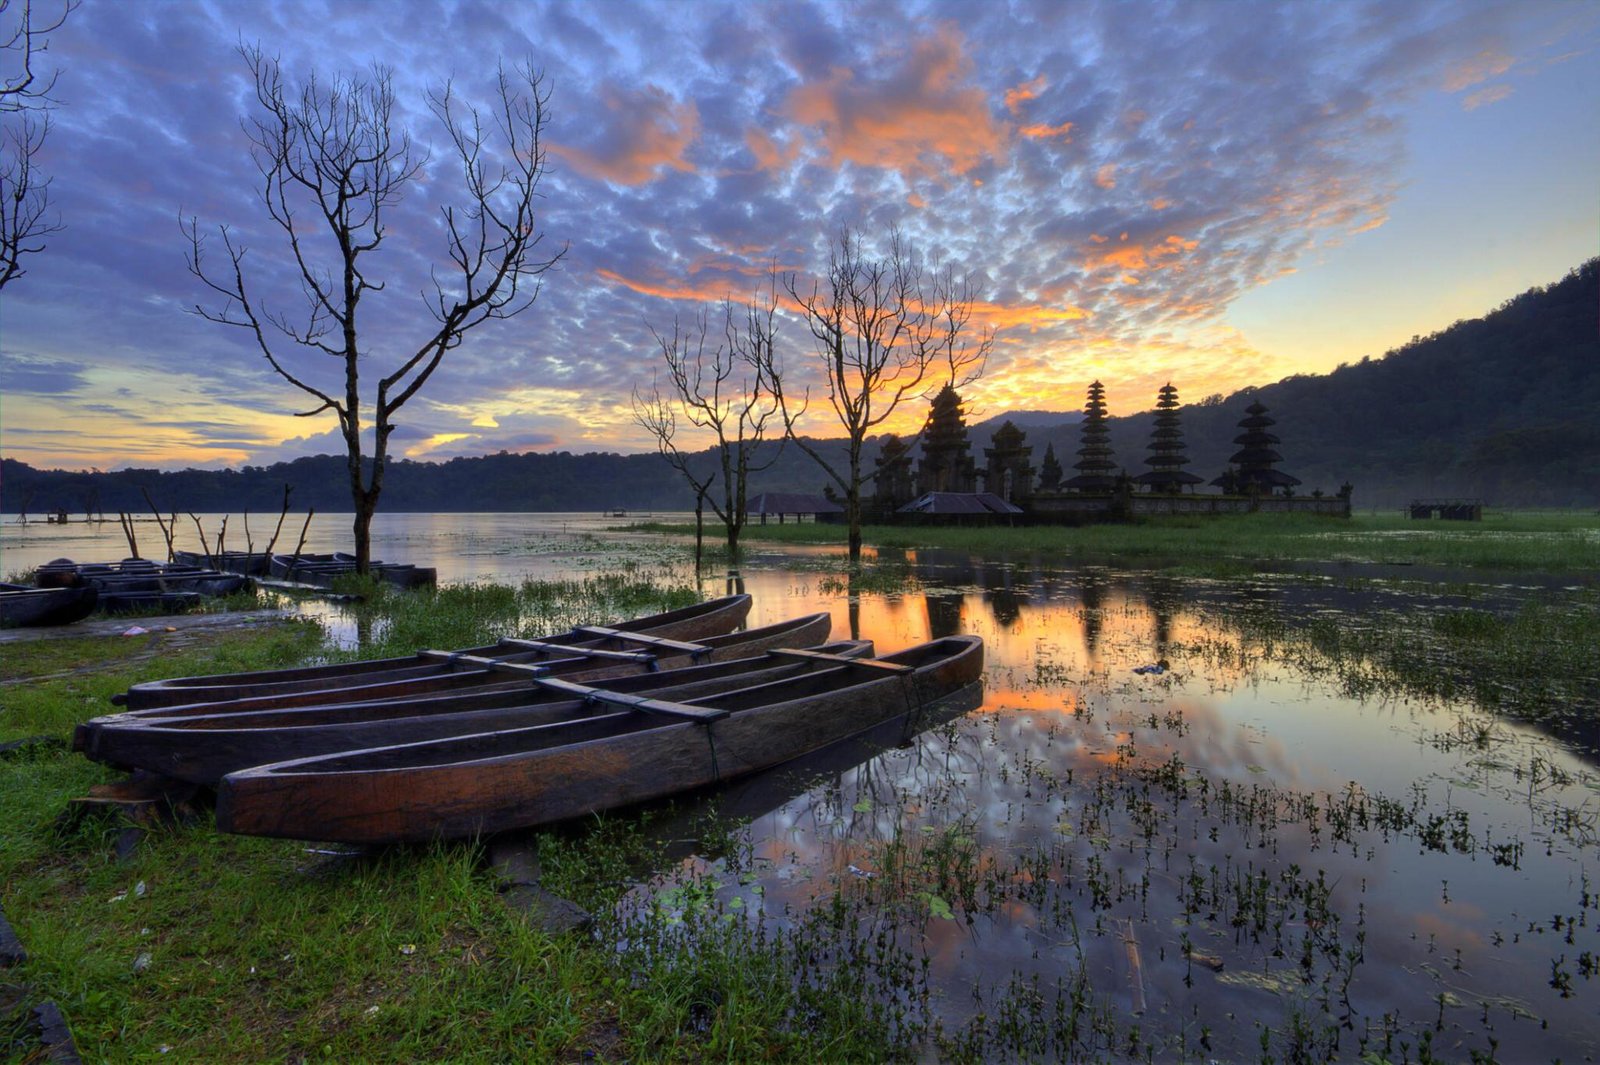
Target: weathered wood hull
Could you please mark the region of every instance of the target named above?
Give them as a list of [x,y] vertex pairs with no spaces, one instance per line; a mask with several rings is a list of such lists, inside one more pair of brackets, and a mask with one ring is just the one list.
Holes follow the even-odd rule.
[[951,637],[876,660],[697,700],[684,712],[727,713],[714,721],[680,721],[629,710],[571,722],[332,755],[256,767],[226,775],[218,789],[218,828],[235,833],[366,844],[473,836],[555,822],[670,795],[772,766],[903,716],[913,721],[928,705],[981,679],[984,647],[977,637]]
[[76,588],[31,588],[9,585],[0,592],[0,627],[36,627],[68,624],[81,620],[95,609],[98,599],[98,591],[92,587]]
[[[575,682],[562,680],[559,687],[528,687],[541,683],[535,679],[512,689],[392,702],[346,704],[297,710],[159,718],[125,715],[104,719],[88,738],[85,753],[91,758],[127,768],[148,770],[174,779],[213,786],[227,773],[261,764],[346,751],[581,720],[600,713],[589,699],[569,690]],[[590,682],[589,688],[681,702],[799,676],[830,667],[828,660],[756,653],[752,657]],[[820,652],[839,657],[869,657],[871,642],[847,641],[817,648]]]
[[[404,657],[332,665],[170,679],[137,684],[112,701],[133,710],[155,707],[277,696],[308,696],[308,702],[349,701],[344,691],[358,687],[417,681],[416,691],[429,691],[425,682],[460,672],[445,658],[420,654]],[[728,633],[744,620],[750,608],[750,596],[740,594],[617,624],[614,630],[662,639],[693,641]],[[499,643],[452,652],[460,656],[491,657],[511,662],[532,662],[555,655],[536,651],[518,651],[515,641],[503,640]],[[622,641],[602,639],[578,631],[546,637],[536,642],[578,649],[619,646]],[[403,695],[404,689],[375,695]],[[328,693],[320,698],[308,693]],[[647,657],[639,660],[648,667]]]
[[[291,556],[274,553],[268,564],[271,575],[278,579],[328,587],[336,577],[351,575],[356,572],[357,562],[355,556],[341,553]],[[403,588],[430,587],[436,585],[437,575],[436,568],[420,567],[407,563],[389,563],[378,560],[369,560],[369,574]]]

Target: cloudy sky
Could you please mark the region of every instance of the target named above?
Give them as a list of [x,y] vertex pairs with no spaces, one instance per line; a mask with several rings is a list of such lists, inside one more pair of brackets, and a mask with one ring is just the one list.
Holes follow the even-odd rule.
[[[241,120],[255,103],[238,44],[260,44],[293,78],[394,68],[399,121],[432,156],[392,220],[375,272],[390,283],[368,312],[366,377],[373,380],[425,334],[427,265],[444,257],[436,220],[458,189],[424,93],[450,78],[460,99],[487,100],[496,61],[533,63],[552,95],[541,228],[568,252],[530,312],[475,332],[400,415],[395,450],[414,458],[535,450],[639,450],[647,445],[629,416],[630,387],[649,383],[659,358],[650,333],[712,300],[748,298],[772,267],[808,276],[844,225],[874,240],[898,225],[924,254],[970,270],[978,287],[975,321],[1000,330],[986,377],[969,391],[976,412],[1078,408],[1091,378],[1104,380],[1114,413],[1148,409],[1168,379],[1190,400],[1374,355],[1562,275],[1600,247],[1600,5],[1592,3],[1157,3],[1042,0],[1005,3],[424,2],[420,0],[85,0],[48,44],[60,78],[44,167],[63,229],[0,296],[0,446],[6,456],[49,468],[252,465],[339,449],[331,416],[297,418],[305,399],[275,378],[248,337],[185,313],[206,295],[186,269],[179,217],[232,226],[267,303],[294,312],[294,295],[273,286],[285,253],[264,220]],[[797,378],[809,350],[803,324],[781,326]]]

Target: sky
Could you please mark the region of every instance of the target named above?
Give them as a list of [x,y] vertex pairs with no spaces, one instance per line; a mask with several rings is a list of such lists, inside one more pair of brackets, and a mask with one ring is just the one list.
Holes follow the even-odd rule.
[[[430,2],[422,0],[84,0],[49,40],[46,64],[59,72],[43,169],[61,229],[0,294],[0,454],[43,468],[92,469],[252,466],[343,449],[331,413],[305,418],[306,398],[274,375],[250,337],[192,314],[209,296],[186,268],[181,217],[247,243],[247,282],[270,309],[299,314],[283,244],[266,219],[242,122],[256,106],[241,43],[277,56],[290,80],[393,69],[397,122],[428,155],[370,269],[387,287],[365,307],[363,374],[369,389],[432,329],[424,297],[432,264],[446,261],[438,220],[461,188],[425,95],[448,80],[458,100],[488,104],[497,61],[540,69],[551,98],[539,224],[549,248],[568,248],[527,313],[474,331],[397,417],[392,452],[423,461],[507,451],[640,451],[653,445],[633,421],[630,395],[662,372],[653,331],[756,293],[774,268],[808,288],[844,228],[876,248],[897,228],[922,256],[971,275],[975,328],[997,330],[985,377],[964,390],[974,419],[1009,410],[1078,410],[1090,380],[1103,380],[1112,414],[1149,409],[1168,380],[1187,402],[1375,356],[1559,277],[1600,250],[1600,3],[1059,2]],[[781,314],[779,343],[794,387],[816,382],[811,336],[800,319]],[[318,385],[339,389],[332,360],[285,355]],[[799,427],[818,436],[839,435],[817,403]],[[927,408],[913,402],[884,428],[915,430]]]

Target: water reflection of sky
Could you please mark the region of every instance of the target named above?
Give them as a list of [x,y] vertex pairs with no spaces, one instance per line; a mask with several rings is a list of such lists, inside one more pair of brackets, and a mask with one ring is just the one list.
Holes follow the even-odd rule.
[[[948,1031],[988,1008],[1015,973],[1052,983],[1080,972],[1123,1021],[1164,1047],[1209,1025],[1217,1058],[1258,1056],[1258,1023],[1282,1029],[1294,1011],[1342,1033],[1337,1057],[1353,1060],[1392,1016],[1410,1045],[1439,1023],[1433,1051],[1458,1060],[1498,1039],[1500,1061],[1582,1059],[1600,1052],[1593,971],[1600,906],[1595,893],[1597,795],[1591,763],[1555,737],[1458,703],[1342,695],[1334,679],[1271,660],[1239,635],[1238,617],[1262,607],[1354,625],[1375,610],[1424,611],[1459,604],[1431,593],[1262,576],[1238,581],[1210,581],[1025,560],[979,562],[943,551],[883,552],[878,570],[905,576],[900,590],[853,594],[832,550],[757,547],[740,576],[754,600],[752,625],[826,609],[839,636],[859,633],[885,652],[958,631],[985,637],[987,662],[982,706],[906,747],[841,753],[833,762],[777,771],[720,792],[719,807],[751,819],[743,836],[757,862],[747,884],[730,877],[719,895],[782,925],[839,895],[879,914],[902,948],[928,961],[935,1002]],[[619,559],[683,571],[653,540],[619,551],[599,516],[380,515],[375,555],[438,566],[442,580],[569,576],[617,566]],[[910,881],[893,898],[879,878],[886,840],[945,840],[968,833],[994,888],[944,920]],[[5,567],[19,569],[61,554],[116,558],[119,536],[4,528]],[[1325,811],[1343,796],[1364,796],[1368,823],[1336,841]],[[1264,884],[1271,928],[1234,925],[1241,885]],[[1137,941],[1148,1013],[1133,1018],[1126,936]],[[1190,877],[1230,887],[1186,915]],[[719,876],[720,858],[688,858],[675,874]],[[1221,973],[1187,963],[1184,940],[1225,964]],[[1330,913],[1311,915],[1305,898],[1326,887]],[[1156,676],[1132,671],[1165,660],[1172,668]],[[1258,820],[1243,824],[1238,809],[1254,803]],[[720,577],[703,585],[708,596],[727,590]]]

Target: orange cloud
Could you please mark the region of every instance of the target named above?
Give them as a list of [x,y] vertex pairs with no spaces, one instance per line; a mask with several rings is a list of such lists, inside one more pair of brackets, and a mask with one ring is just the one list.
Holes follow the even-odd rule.
[[1444,74],[1443,88],[1448,92],[1455,93],[1504,74],[1514,63],[1513,58],[1493,49],[1486,49],[1455,64]]
[[679,102],[657,86],[649,86],[632,93],[608,88],[601,96],[613,122],[593,150],[566,145],[552,145],[551,151],[572,163],[576,169],[588,175],[620,185],[639,185],[650,181],[661,166],[688,173],[696,169],[685,157],[686,150],[699,136],[699,114],[694,102]]
[[1048,83],[1045,75],[1040,75],[1032,80],[1022,83],[1007,90],[1004,98],[1005,106],[1012,115],[1020,117],[1021,105],[1025,102],[1036,98],[1038,94]]
[[1130,240],[1125,232],[1116,244],[1106,246],[1105,238],[1090,237],[1095,246],[1090,248],[1085,258],[1085,267],[1090,270],[1113,268],[1124,272],[1123,283],[1137,283],[1137,277],[1130,279],[1127,275],[1140,271],[1164,268],[1175,264],[1164,260],[1171,260],[1198,247],[1198,241],[1173,235],[1151,243]]
[[917,43],[903,66],[879,80],[860,79],[851,69],[833,68],[826,80],[801,85],[790,94],[787,109],[791,119],[815,131],[834,166],[846,162],[914,174],[965,173],[1003,151],[1004,133],[991,117],[984,92],[972,82],[974,70],[958,31],[947,24]]
[[1510,85],[1502,83],[1474,92],[1465,97],[1462,104],[1464,110],[1471,111],[1507,98],[1513,91]]
[[720,284],[709,279],[701,284],[647,281],[629,278],[607,268],[599,268],[595,271],[599,277],[644,295],[671,300],[687,300],[699,302],[716,302],[728,295],[729,288],[725,281]]
[[1018,131],[1022,136],[1034,139],[1050,138],[1060,136],[1070,140],[1070,133],[1074,124],[1069,121],[1057,126],[1052,126],[1040,124],[1031,124],[1020,127]]
[[765,171],[786,169],[794,160],[799,152],[799,144],[793,141],[779,142],[765,131],[755,128],[747,130],[745,140],[747,146],[756,159],[758,168]]
[[1097,186],[1103,189],[1114,189],[1116,185],[1115,174],[1117,165],[1108,163],[1098,168],[1094,179]]

